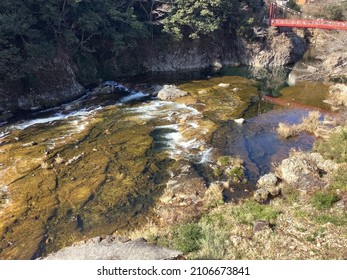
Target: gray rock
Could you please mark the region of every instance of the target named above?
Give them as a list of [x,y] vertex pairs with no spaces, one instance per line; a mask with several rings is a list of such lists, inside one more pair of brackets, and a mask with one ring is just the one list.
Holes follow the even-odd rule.
[[255,222],[254,220],[253,227],[253,232],[257,232],[265,230],[270,229],[270,225],[267,221],[263,220],[256,220]]
[[278,180],[275,174],[273,173],[268,173],[270,174],[266,174],[259,178],[258,183],[257,181],[257,185],[259,188],[266,187],[272,187],[276,185]]
[[281,188],[274,186],[269,186],[271,187],[267,187],[266,189],[272,197],[273,196],[279,196],[281,193]]
[[269,197],[269,193],[267,189],[263,188],[256,190],[254,194],[254,199],[259,202],[261,203],[265,202],[268,198]]
[[181,90],[174,85],[164,85],[162,89],[158,92],[158,98],[164,100],[168,100],[176,98],[181,97],[188,95],[188,92]]
[[152,244],[148,244],[145,240],[141,239],[132,241],[127,239],[114,237],[115,236],[108,236],[104,238],[100,237],[93,238],[87,241],[78,243],[69,247],[67,247],[55,253],[48,255],[44,260],[156,260],[175,259],[179,257],[182,253],[178,251],[160,247]]
[[310,153],[296,152],[291,154],[290,158],[283,160],[281,164],[278,168],[276,172],[280,178],[281,178],[288,184],[303,190],[312,189],[323,188],[327,184],[327,180],[329,176],[325,176],[324,174],[331,174],[338,167],[335,163],[330,160],[324,160],[322,156],[318,153]]

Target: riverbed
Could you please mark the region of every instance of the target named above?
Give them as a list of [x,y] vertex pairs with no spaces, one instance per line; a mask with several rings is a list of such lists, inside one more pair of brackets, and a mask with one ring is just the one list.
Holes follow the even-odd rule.
[[[293,108],[286,109],[262,102],[262,94],[280,95],[285,85],[287,70],[253,71],[247,69],[233,68],[215,72],[183,73],[170,76],[156,76],[133,78],[127,84],[109,81],[103,85],[113,85],[117,90],[107,93],[91,89],[79,100],[58,107],[20,116],[0,126],[0,259],[35,259],[87,238],[135,229],[155,216],[153,209],[175,169],[175,162],[185,162],[194,167],[208,185],[214,177],[202,173],[223,154],[243,159],[247,182],[228,199],[233,200],[250,195],[258,178],[271,170],[273,166],[289,155],[289,149],[310,150],[314,139],[313,135],[303,134],[289,140],[281,140],[275,132],[279,122],[297,123],[307,114],[309,110]],[[189,96],[167,101],[155,98],[156,89],[166,83],[174,83],[180,88],[189,92]],[[320,92],[318,97],[313,94],[320,85],[308,82],[305,86],[305,102],[323,98],[327,92]],[[303,84],[290,88],[288,99],[303,92]],[[234,121],[240,118],[246,119],[243,125]]]

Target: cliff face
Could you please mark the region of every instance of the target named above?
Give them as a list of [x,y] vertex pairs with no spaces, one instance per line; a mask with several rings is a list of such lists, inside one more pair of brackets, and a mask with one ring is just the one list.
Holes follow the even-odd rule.
[[248,65],[254,67],[273,67],[282,66],[295,63],[303,57],[307,47],[306,41],[303,33],[299,35],[293,32],[285,33],[281,33],[275,32],[267,38],[259,38],[252,42],[246,41],[245,39],[235,36],[231,36],[227,34],[220,34],[212,40],[209,38],[204,38],[195,41],[173,42],[169,42],[163,46],[157,45],[155,42],[151,44],[147,44],[145,48],[147,51],[141,54],[142,67],[148,71],[172,71],[194,69],[199,69],[209,67]]
[[163,39],[143,42],[136,49],[128,50],[110,59],[98,62],[103,69],[101,74],[96,69],[101,68],[94,65],[78,68],[65,53],[59,52],[53,60],[45,64],[33,74],[36,78],[35,87],[26,87],[19,81],[0,85],[0,120],[8,118],[14,113],[21,110],[31,110],[43,107],[51,107],[75,99],[83,94],[84,90],[77,77],[84,75],[83,81],[85,85],[94,83],[101,79],[132,75],[156,71],[173,71],[199,69],[210,67],[249,65],[255,67],[270,67],[281,66],[294,63],[302,57],[306,49],[305,39],[294,33],[275,33],[267,38],[259,38],[251,43],[234,35],[220,33],[210,37],[202,38],[198,40],[185,40],[178,42]]
[[283,66],[293,64],[302,58],[306,50],[307,46],[304,34],[291,32],[289,33],[282,33],[271,36],[270,38],[264,45],[254,44],[249,45],[247,51],[248,55],[246,56],[249,60],[248,63],[244,63],[256,67],[270,67]]
[[75,99],[82,95],[84,90],[80,83],[77,81],[76,74],[77,69],[75,68],[66,54],[59,52],[52,61],[48,62],[39,69],[34,73],[36,81],[35,83],[35,87],[28,87],[21,81],[14,81],[10,83],[5,83],[0,86],[0,120],[10,117],[18,111],[25,110],[34,110],[46,107],[52,107]]
[[312,45],[305,55],[302,63],[297,63],[290,74],[288,80],[289,84],[294,84],[298,81],[303,80],[317,80],[329,82],[329,81],[336,82],[347,82],[347,54],[346,52],[347,36],[346,32],[340,31],[331,32],[317,29],[312,33]]

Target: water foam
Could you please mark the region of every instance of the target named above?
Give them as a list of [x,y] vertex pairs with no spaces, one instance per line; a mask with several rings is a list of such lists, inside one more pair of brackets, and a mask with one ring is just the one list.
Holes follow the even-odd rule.
[[[210,161],[212,149],[208,149],[204,151],[200,151],[200,147],[206,146],[205,141],[197,139],[202,137],[198,137],[203,135],[206,133],[205,129],[201,129],[198,122],[190,119],[198,119],[202,117],[202,114],[197,110],[184,104],[168,101],[154,100],[135,107],[124,109],[130,113],[137,115],[139,118],[147,120],[160,120],[171,123],[169,124],[155,126],[153,130],[160,134],[159,136],[155,136],[155,142],[161,145],[159,151],[166,150],[170,157],[176,159],[183,158],[195,161],[193,162],[204,163]],[[196,135],[193,139],[184,137],[183,133],[188,130],[197,132],[189,134]]]

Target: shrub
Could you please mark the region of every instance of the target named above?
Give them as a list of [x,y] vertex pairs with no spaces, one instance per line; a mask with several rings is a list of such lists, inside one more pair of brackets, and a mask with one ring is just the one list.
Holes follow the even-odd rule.
[[231,164],[232,162],[232,157],[228,156],[221,156],[223,157],[219,157],[217,161],[219,166],[222,166],[223,167]]
[[227,239],[227,234],[223,230],[223,229],[214,224],[211,224],[207,222],[201,222],[202,233],[202,237],[200,241],[200,249],[196,257],[199,259],[223,259],[225,255],[226,249]]
[[346,128],[342,128],[340,129],[334,133],[327,139],[316,141],[314,145],[314,150],[319,152],[325,159],[330,159],[335,161],[339,163],[347,162],[347,130]]
[[346,169],[347,171],[346,165],[342,166],[341,166],[337,171],[333,179],[332,185],[333,189],[338,189],[347,190],[347,174]]
[[313,206],[319,210],[323,210],[331,208],[333,205],[335,203],[340,200],[339,196],[335,193],[331,192],[324,192],[318,191],[320,192],[317,192],[312,196],[311,201],[312,206]]
[[220,184],[216,183],[212,183],[205,193],[204,198],[204,203],[207,208],[211,208],[224,204],[223,191],[223,186]]
[[308,116],[302,119],[301,128],[301,130],[304,130],[311,133],[315,133],[315,132],[318,128],[320,124],[320,113],[317,111],[313,111],[309,112]]
[[191,222],[193,223],[189,223],[181,225],[174,231],[173,244],[175,248],[183,252],[183,253],[187,253],[195,251],[199,249],[200,245],[200,239],[202,236],[201,228],[198,224]]
[[315,221],[321,224],[331,223],[332,224],[336,226],[347,226],[347,215],[345,212],[344,214],[332,215],[325,215],[327,214],[317,215],[319,216],[315,217]]
[[298,130],[296,125],[291,125],[284,123],[279,123],[279,127],[277,128],[277,132],[281,138],[286,139],[290,138],[291,137],[296,136],[298,134]]

